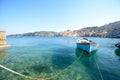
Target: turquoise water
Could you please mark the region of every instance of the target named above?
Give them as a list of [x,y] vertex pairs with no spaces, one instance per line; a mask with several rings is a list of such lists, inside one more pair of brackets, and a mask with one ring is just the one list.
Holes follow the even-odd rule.
[[[63,37],[7,37],[7,41],[11,46],[10,48],[2,50],[0,50],[0,64],[5,66],[13,70],[23,74],[29,76],[36,78],[47,78],[57,74],[66,68],[67,68],[64,72],[60,74],[51,80],[101,80],[101,79],[96,62],[98,63],[100,70],[104,79],[105,80],[119,80],[120,76],[120,50],[113,45],[119,41],[119,39],[103,38],[88,38],[94,41],[96,41],[100,44],[98,48],[98,51],[92,53],[92,54],[90,57],[86,56],[85,52],[82,51],[76,48],[76,44],[75,43],[78,38],[77,37],[73,38]],[[30,80],[19,76],[0,68],[0,80]],[[75,61],[75,62],[73,65],[72,63]],[[77,59],[80,58],[79,60]],[[80,57],[81,55],[81,59]]]

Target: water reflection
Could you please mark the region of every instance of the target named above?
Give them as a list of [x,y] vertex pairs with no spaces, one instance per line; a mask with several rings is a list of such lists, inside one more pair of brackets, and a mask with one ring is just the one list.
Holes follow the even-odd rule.
[[116,55],[119,56],[120,56],[120,49],[116,49],[115,52]]
[[[90,66],[93,66],[94,63],[95,63],[95,58],[94,58],[96,54],[95,53],[96,53],[96,51],[93,51],[90,56],[88,56],[86,55],[87,53],[84,51],[80,49],[76,48],[76,56],[79,57],[81,56],[80,60],[82,64],[86,67],[90,67]],[[82,56],[81,56],[82,55]]]
[[5,48],[1,48],[0,51],[0,61],[1,61],[7,58],[7,49]]
[[[92,76],[92,80],[100,80],[100,77],[97,71],[98,71],[96,67],[96,60],[98,60],[97,57],[96,53],[97,51],[93,51],[90,56],[89,56],[86,55],[87,53],[83,51],[83,50],[76,48],[76,56],[79,57],[81,56],[80,60],[79,60],[79,65],[80,63],[85,67],[85,72],[87,72],[89,75]],[[82,56],[81,55],[82,55]]]

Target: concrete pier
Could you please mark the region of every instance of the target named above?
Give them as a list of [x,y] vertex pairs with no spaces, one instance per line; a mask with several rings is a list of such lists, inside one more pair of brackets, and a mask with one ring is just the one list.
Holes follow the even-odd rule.
[[0,48],[10,47],[11,46],[7,44],[6,41],[6,32],[1,30],[0,31]]

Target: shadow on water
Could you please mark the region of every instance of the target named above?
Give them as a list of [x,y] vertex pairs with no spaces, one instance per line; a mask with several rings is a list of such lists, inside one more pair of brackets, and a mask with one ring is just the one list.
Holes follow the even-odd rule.
[[7,57],[7,49],[5,48],[1,48],[0,51],[0,61],[5,60]]
[[[76,48],[76,56],[79,57],[81,56],[80,60],[79,60],[79,63],[81,63],[85,67],[86,70],[85,70],[90,76],[92,76],[92,80],[96,80],[97,79],[97,80],[100,80],[100,77],[98,73],[98,69],[96,68],[95,57],[97,57],[96,52],[97,52],[97,50],[96,51],[91,52],[91,55],[89,56],[87,54],[89,53],[86,53],[86,52],[80,49]],[[82,55],[82,56],[81,55]],[[96,58],[97,59],[97,58]]]
[[115,53],[119,58],[119,62],[120,60],[120,49],[118,47],[115,51]]
[[79,57],[81,56],[79,55],[82,55],[80,59],[80,61],[85,67],[89,67],[94,65],[93,64],[95,63],[94,57],[96,54],[95,55],[96,51],[93,51],[90,56],[86,55],[89,54],[84,51],[80,49],[76,48],[76,56]]
[[[7,57],[7,49],[5,48],[0,48],[0,65],[3,61],[4,63],[4,61]],[[0,67],[0,80],[6,80],[9,74],[5,74],[8,72]],[[9,79],[9,78],[8,77],[8,79]]]
[[120,56],[120,49],[116,49],[115,52],[116,55],[119,56]]
[[52,66],[57,69],[63,69],[70,65],[71,64],[72,64],[75,59],[75,56],[71,55],[72,54],[75,52],[71,52],[73,51],[69,48],[59,48],[61,49],[53,50],[57,53],[53,55],[52,58]]

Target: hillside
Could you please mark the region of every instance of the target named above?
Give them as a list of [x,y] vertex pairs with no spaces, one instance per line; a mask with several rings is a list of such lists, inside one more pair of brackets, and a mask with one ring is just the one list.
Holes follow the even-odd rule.
[[75,36],[89,37],[109,37],[120,38],[120,21],[116,21],[116,22],[111,23],[98,27],[99,26],[88,27],[77,30],[72,31],[68,30],[61,33],[63,33],[62,37],[63,36],[65,35],[63,34],[69,34],[64,36]]
[[39,31],[37,32],[33,32],[20,34],[16,34],[8,35],[9,36],[33,36],[46,37],[57,37],[61,35],[57,32],[51,31]]
[[32,36],[47,37],[63,37],[61,36],[68,37],[76,37],[74,36],[83,37],[109,37],[120,38],[120,21],[115,21],[117,22],[114,22],[107,24],[104,25],[99,27],[98,26],[88,27],[77,30],[72,30],[74,31],[68,30],[61,32],[47,31],[42,31],[30,33],[16,34],[8,35],[11,36]]
[[95,37],[114,37],[118,38],[116,37],[120,38],[120,21],[115,22],[111,23],[98,27],[96,26],[94,27],[89,27],[78,30],[75,30],[75,31],[78,35],[79,36],[87,36],[92,37],[90,36]]

